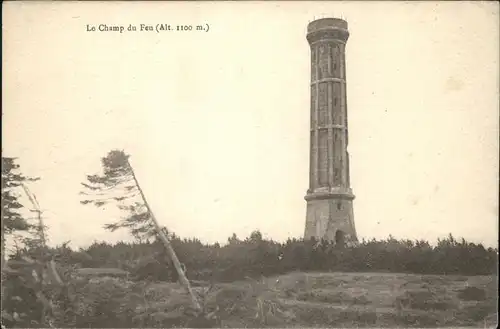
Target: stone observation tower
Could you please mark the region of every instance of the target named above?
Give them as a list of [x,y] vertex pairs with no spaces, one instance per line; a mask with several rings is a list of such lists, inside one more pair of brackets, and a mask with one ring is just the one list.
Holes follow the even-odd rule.
[[307,30],[307,38],[311,51],[311,66],[310,143],[310,165],[309,188],[305,197],[307,204],[306,224],[304,238],[326,239],[342,245],[357,241],[353,212],[353,204],[354,196],[350,187],[349,154],[347,150],[348,142],[348,125],[346,91],[346,79],[345,48],[349,35],[347,22],[341,19],[331,18],[324,18],[309,23]]

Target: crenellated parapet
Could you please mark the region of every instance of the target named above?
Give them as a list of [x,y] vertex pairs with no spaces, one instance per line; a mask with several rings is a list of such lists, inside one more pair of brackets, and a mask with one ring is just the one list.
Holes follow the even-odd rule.
[[322,19],[316,20],[308,24],[307,31],[307,39],[310,45],[322,41],[334,41],[342,43],[346,43],[349,37],[348,24],[345,20],[340,19],[336,18],[324,18]]

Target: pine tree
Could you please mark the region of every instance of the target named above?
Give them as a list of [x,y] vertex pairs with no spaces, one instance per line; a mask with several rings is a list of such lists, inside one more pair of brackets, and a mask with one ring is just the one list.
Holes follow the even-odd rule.
[[180,283],[184,286],[191,298],[195,311],[200,313],[201,307],[193,291],[175,252],[172,247],[165,228],[160,226],[153,213],[148,203],[129,160],[130,156],[122,150],[113,150],[100,160],[103,168],[103,175],[87,175],[88,183],[82,183],[86,190],[82,194],[93,197],[80,202],[83,204],[92,204],[98,207],[102,207],[110,202],[118,202],[118,207],[127,212],[127,216],[117,222],[106,225],[105,228],[112,231],[123,228],[129,229],[130,233],[137,238],[145,236],[156,236],[161,240],[179,276]]

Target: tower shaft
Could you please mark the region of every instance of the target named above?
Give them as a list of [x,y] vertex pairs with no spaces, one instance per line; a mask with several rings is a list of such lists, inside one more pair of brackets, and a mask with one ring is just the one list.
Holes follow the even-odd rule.
[[351,240],[357,241],[353,215],[353,202],[354,196],[350,187],[349,156],[347,149],[348,143],[348,132],[346,78],[345,51],[346,44],[349,34],[346,21],[333,18],[327,18],[314,21],[309,24],[307,38],[310,46],[311,54],[310,156],[310,167],[309,188],[306,195],[307,207],[305,238],[324,239],[341,243]]

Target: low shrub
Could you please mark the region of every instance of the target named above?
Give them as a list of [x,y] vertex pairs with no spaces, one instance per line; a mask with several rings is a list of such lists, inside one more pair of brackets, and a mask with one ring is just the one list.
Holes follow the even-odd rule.
[[486,299],[486,290],[475,287],[466,287],[466,288],[459,291],[458,293],[458,297],[463,300],[466,301],[482,301]]

